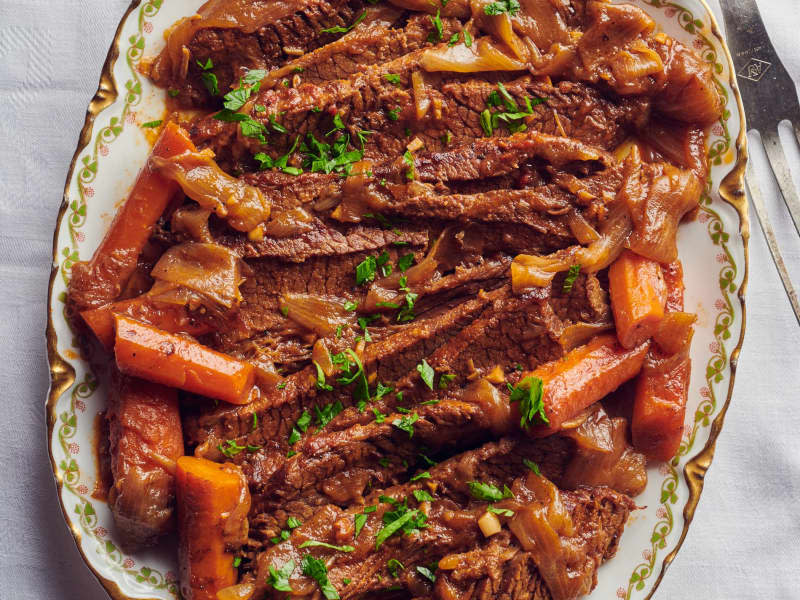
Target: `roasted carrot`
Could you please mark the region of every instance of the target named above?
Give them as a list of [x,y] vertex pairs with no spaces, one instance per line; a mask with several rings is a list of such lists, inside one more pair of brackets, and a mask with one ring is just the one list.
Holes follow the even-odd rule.
[[634,446],[653,460],[670,460],[678,450],[683,431],[691,370],[689,351],[696,316],[684,311],[684,288],[682,267],[679,261],[663,266],[667,292],[667,313],[653,337],[654,342],[636,383],[631,429]]
[[237,571],[234,565],[234,554],[247,537],[247,517],[250,507],[250,496],[244,476],[239,468],[231,464],[219,464],[205,459],[185,456],[177,461],[177,491],[178,511],[180,590],[184,600],[217,600],[217,591],[237,583]]
[[214,329],[210,324],[199,321],[191,316],[184,306],[154,302],[146,294],[136,298],[108,304],[98,308],[83,311],[80,315],[101,343],[110,351],[114,345],[114,314],[123,314],[143,322],[153,325],[170,333],[185,333],[195,336],[210,332]]
[[248,404],[256,370],[252,365],[211,349],[192,340],[172,334],[123,315],[115,314],[116,335],[114,348],[117,366],[124,373],[166,385],[236,404]]
[[196,150],[186,131],[171,121],[166,126],[153,148],[149,159],[141,171],[127,199],[116,215],[102,242],[88,262],[78,262],[72,267],[69,294],[72,305],[79,311],[102,306],[117,299],[128,279],[136,269],[138,258],[151,233],[153,227],[166,208],[171,198],[178,190],[178,184],[161,176],[152,166],[152,157],[169,157]]
[[679,447],[683,431],[691,368],[691,362],[688,354],[678,354],[667,357],[659,357],[657,353],[651,353],[647,358],[636,384],[636,388],[631,428],[634,447],[653,460],[669,460],[674,456]]
[[[612,333],[596,337],[589,343],[570,352],[562,359],[547,363],[522,377],[521,381],[531,377],[542,381],[541,403],[548,422],[538,421],[527,431],[534,436],[549,435],[559,430],[563,423],[601,399],[638,374],[648,350],[649,341],[629,350],[623,348]],[[520,403],[512,403],[515,419],[521,419]]]
[[119,540],[126,551],[133,551],[154,544],[160,535],[174,528],[175,482],[175,462],[185,452],[176,390],[138,379],[125,376],[114,370],[106,415],[109,427],[111,469],[114,480],[108,495],[108,503],[120,535]]
[[667,293],[661,266],[654,261],[642,257],[626,249],[609,269],[609,288],[611,304],[618,338],[623,347],[630,349],[635,347],[651,337],[657,329],[664,316]]

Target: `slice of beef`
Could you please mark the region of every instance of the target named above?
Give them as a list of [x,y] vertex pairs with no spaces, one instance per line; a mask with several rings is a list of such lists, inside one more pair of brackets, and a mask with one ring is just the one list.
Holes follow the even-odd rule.
[[[157,85],[179,91],[175,99],[184,107],[201,107],[217,104],[203,81],[203,73],[212,72],[216,78],[218,88],[223,95],[250,69],[270,70],[306,53],[336,40],[342,35],[322,31],[331,28],[348,28],[368,6],[363,0],[290,0],[277,6],[268,0],[257,0],[252,2],[225,3],[220,1],[209,3],[200,12],[204,17],[176,32],[180,37],[191,36],[182,46],[183,54],[176,58],[170,50],[175,41],[169,40],[167,49],[154,60],[151,76]],[[209,61],[212,66],[208,69],[203,68]]]
[[[190,447],[198,446],[196,454],[212,457],[220,456],[217,446],[229,439],[256,446],[277,445],[287,450],[289,434],[305,408],[313,412],[315,403],[321,406],[339,401],[344,407],[356,403],[349,388],[337,387],[331,392],[319,391],[316,386],[316,371],[313,365],[285,378],[283,387],[266,390],[260,399],[247,405],[238,407],[198,407],[193,411],[184,411],[184,435]],[[455,302],[421,316],[399,330],[396,334],[366,346],[361,360],[367,372],[376,372],[380,381],[388,382],[406,374],[414,365],[479,315],[497,295],[509,293],[503,289]],[[354,415],[346,410],[327,426],[334,427],[341,421],[346,425],[354,418],[358,420],[358,410]],[[322,292],[326,284],[337,285],[322,273],[311,280]],[[276,269],[278,274],[285,276],[285,269]],[[260,283],[258,289],[264,289]]]
[[[364,157],[370,160],[381,161],[401,157],[412,138],[417,137],[428,151],[442,151],[450,144],[461,144],[487,135],[480,121],[489,95],[498,89],[490,80],[473,80],[450,75],[427,74],[426,91],[433,107],[421,119],[417,118],[413,90],[409,87],[421,50],[391,62],[370,68],[347,79],[260,92],[255,102],[266,109],[251,115],[272,131],[270,116],[290,132],[284,136],[271,134],[270,145],[263,148],[258,140],[240,135],[237,124],[217,120],[212,116],[201,118],[192,125],[190,132],[197,145],[211,148],[225,167],[245,171],[253,170],[252,155],[263,150],[276,158],[287,151],[298,136],[303,142],[310,133],[318,140],[325,140],[328,133],[335,130],[333,118],[337,113],[354,144],[360,131],[372,131],[364,140]],[[528,129],[576,139],[608,149],[616,147],[633,129],[643,124],[648,112],[648,103],[635,98],[609,100],[587,85],[569,82],[551,83],[526,76],[505,83],[506,90],[523,107],[527,98],[541,98],[526,121]],[[491,135],[505,138],[509,131],[499,126]],[[396,86],[385,79],[388,74],[399,76],[401,82]],[[302,165],[301,153],[297,152],[289,164]]]
[[[477,518],[486,511],[487,502],[473,498],[470,482],[489,484],[501,490],[508,485],[515,498],[506,502],[523,512],[528,502],[534,501],[525,478],[537,477],[524,467],[523,460],[528,458],[523,441],[504,439],[456,456],[430,469],[426,478],[374,492],[363,501],[376,510],[368,514],[358,537],[354,535],[353,521],[356,515],[362,513],[364,504],[358,504],[345,511],[331,504],[320,508],[304,524],[294,530],[288,540],[266,549],[243,563],[246,570],[255,569],[256,598],[273,597],[268,584],[270,566],[281,567],[289,558],[298,559],[308,553],[326,562],[330,581],[344,599],[380,591],[398,584],[419,590],[417,567],[439,562],[438,576],[443,574],[442,564],[450,570],[458,570],[458,555],[488,544],[477,524]],[[591,583],[597,567],[616,544],[633,504],[629,498],[605,488],[594,488],[558,494],[574,524],[574,535],[561,535],[561,544],[570,549],[564,568],[575,570],[573,575]],[[351,553],[317,548],[306,550],[299,548],[308,539],[335,545],[347,544],[355,547]],[[415,524],[386,537],[385,526],[404,514],[406,521],[416,520]],[[291,579],[296,590],[312,592],[315,584],[301,577],[298,570]],[[523,549],[516,536],[504,536],[504,544],[512,556]],[[395,561],[401,562],[405,571],[391,571]],[[432,497],[432,501],[413,493],[424,491]]]
[[[383,6],[369,11],[363,23],[337,40],[297,58],[270,72],[261,87],[272,87],[281,84],[283,80],[289,80],[295,88],[301,83],[318,84],[327,80],[343,79],[361,71],[367,66],[385,63],[432,44],[439,37],[431,16],[420,14],[404,14],[402,10],[389,6]],[[443,17],[441,21],[442,29],[441,39],[447,39],[464,28],[460,19]]]

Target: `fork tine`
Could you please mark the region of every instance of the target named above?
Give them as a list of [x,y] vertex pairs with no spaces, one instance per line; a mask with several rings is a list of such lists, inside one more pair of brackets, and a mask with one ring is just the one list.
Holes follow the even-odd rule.
[[796,229],[800,236],[800,197],[794,184],[790,170],[783,150],[781,144],[777,129],[761,132],[763,144],[771,166],[780,188],[785,202],[790,213]]
[[800,300],[790,278],[783,258],[779,248],[776,236],[770,222],[769,217],[752,163],[749,161],[745,180],[749,194],[757,215],[769,249],[794,313],[800,325]]

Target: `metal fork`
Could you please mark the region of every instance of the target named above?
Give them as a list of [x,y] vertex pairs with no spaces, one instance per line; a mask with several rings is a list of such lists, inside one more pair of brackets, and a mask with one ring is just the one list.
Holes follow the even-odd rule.
[[[755,129],[760,133],[769,161],[798,234],[800,236],[800,197],[794,183],[779,137],[778,126],[784,120],[789,120],[800,143],[800,105],[794,83],[777,54],[767,32],[755,0],[720,0],[726,27],[727,39],[736,69],[749,129]],[[774,261],[799,324],[800,320],[800,301],[785,266],[751,162],[748,166],[746,177],[748,189]]]

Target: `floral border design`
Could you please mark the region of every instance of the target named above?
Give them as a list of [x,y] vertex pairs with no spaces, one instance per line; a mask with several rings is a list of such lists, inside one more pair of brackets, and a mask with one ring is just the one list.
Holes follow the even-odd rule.
[[[649,547],[642,552],[643,561],[633,569],[627,587],[621,587],[616,591],[619,599],[630,600],[634,592],[645,591],[646,581],[655,572],[659,551],[666,549],[668,536],[672,533],[675,522],[672,506],[678,503],[679,467],[682,458],[686,457],[692,449],[700,428],[708,428],[717,409],[715,386],[724,380],[723,373],[729,363],[729,356],[724,343],[731,338],[730,328],[735,321],[735,310],[732,298],[737,291],[736,279],[738,274],[738,268],[728,245],[731,236],[724,230],[724,225],[719,213],[712,209],[711,183],[701,199],[699,221],[707,224],[707,231],[713,244],[722,250],[716,260],[724,265],[719,272],[719,285],[723,299],[716,301],[714,307],[719,311],[716,316],[714,328],[715,341],[708,346],[711,354],[705,369],[706,386],[701,388],[700,393],[703,399],[695,411],[693,424],[686,427],[687,431],[675,457],[660,467],[660,473],[666,476],[661,485],[660,505],[655,514],[659,519],[653,528]],[[688,9],[676,3],[660,0],[639,0],[655,8],[664,8],[666,17],[677,17],[678,24],[687,32],[695,36],[695,50],[699,51],[702,58],[712,65],[715,81],[723,99],[724,107],[722,117],[712,131],[719,137],[709,146],[708,159],[712,166],[722,165],[723,156],[731,149],[732,141],[728,124],[731,114],[729,107],[730,98],[726,88],[718,77],[724,73],[724,65],[719,61],[716,46],[703,32],[705,24]]]
[[[705,224],[712,243],[723,250],[716,258],[723,266],[719,273],[719,284],[723,298],[713,305],[718,310],[714,330],[715,341],[710,346],[711,355],[705,373],[707,385],[700,390],[703,399],[695,412],[693,425],[687,426],[685,437],[675,458],[659,470],[665,477],[661,484],[660,505],[655,514],[660,519],[654,526],[649,547],[641,553],[645,561],[634,568],[626,588],[619,588],[616,595],[627,600],[635,593],[646,591],[647,581],[656,570],[659,551],[666,549],[668,536],[673,532],[675,521],[672,505],[678,504],[679,463],[692,449],[701,428],[708,428],[718,407],[714,386],[723,382],[730,358],[723,343],[731,338],[730,328],[735,322],[734,298],[737,288],[735,281],[739,271],[728,245],[730,238],[718,213],[712,209],[711,186],[701,201],[699,220]],[[58,271],[64,284],[68,284],[71,267],[79,260],[79,245],[86,239],[82,229],[87,221],[87,206],[94,193],[92,185],[97,176],[101,159],[109,154],[109,146],[117,140],[127,125],[137,122],[134,109],[142,100],[142,80],[135,67],[145,49],[145,34],[152,33],[152,25],[147,19],[157,16],[164,0],[148,0],[139,8],[137,32],[129,37],[125,56],[130,78],[126,81],[122,110],[97,132],[89,152],[82,156],[75,178],[79,197],[71,201],[64,216],[69,226],[70,243],[60,249]],[[58,463],[64,486],[79,499],[74,508],[80,528],[98,543],[97,552],[114,570],[151,591],[165,591],[175,598],[179,596],[175,574],[143,566],[137,569],[132,558],[125,556],[108,537],[109,532],[101,526],[86,486],[80,483],[80,467],[73,456],[78,454],[79,446],[73,439],[77,431],[78,415],[86,409],[85,400],[96,391],[99,382],[90,371],[71,388],[69,408],[58,415],[58,442],[63,455]],[[637,0],[654,8],[662,8],[668,18],[676,18],[681,28],[695,37],[695,50],[712,65],[716,75],[721,76],[724,71],[713,42],[702,33],[706,25],[688,9],[676,3],[663,0]],[[709,147],[709,159],[713,165],[720,165],[732,142],[727,123],[731,116],[728,92],[720,80],[715,78],[725,102],[723,117],[714,132],[717,137]],[[60,292],[57,300],[65,305],[65,292]],[[72,346],[77,348],[77,340],[73,339]]]
[[[119,115],[111,117],[108,124],[98,131],[90,150],[81,159],[81,165],[75,175],[78,197],[70,202],[64,215],[69,229],[70,243],[61,248],[59,271],[64,284],[68,285],[71,267],[79,260],[79,244],[86,239],[81,229],[87,223],[87,204],[94,195],[92,184],[97,176],[101,157],[109,156],[110,147],[121,135],[125,126],[136,122],[134,109],[142,100],[142,81],[135,64],[144,56],[145,34],[152,32],[152,25],[147,19],[156,17],[165,0],[148,0],[139,8],[137,32],[127,38],[129,45],[124,53],[130,79],[126,80],[122,109]],[[126,555],[107,537],[110,532],[101,526],[87,486],[80,483],[81,475],[78,463],[72,456],[78,454],[80,447],[73,439],[77,431],[77,411],[83,412],[86,407],[85,400],[97,390],[98,382],[93,373],[87,371],[83,380],[72,387],[69,409],[59,414],[58,440],[63,454],[57,466],[62,470],[64,487],[79,499],[73,510],[78,517],[78,523],[83,532],[98,542],[97,551],[112,568],[141,585],[145,585],[151,590],[164,590],[177,598],[179,594],[176,576],[172,571],[162,574],[159,570],[145,566],[136,569],[134,560]],[[60,292],[58,299],[66,310],[66,292]],[[77,349],[77,340],[73,339],[71,345]]]

